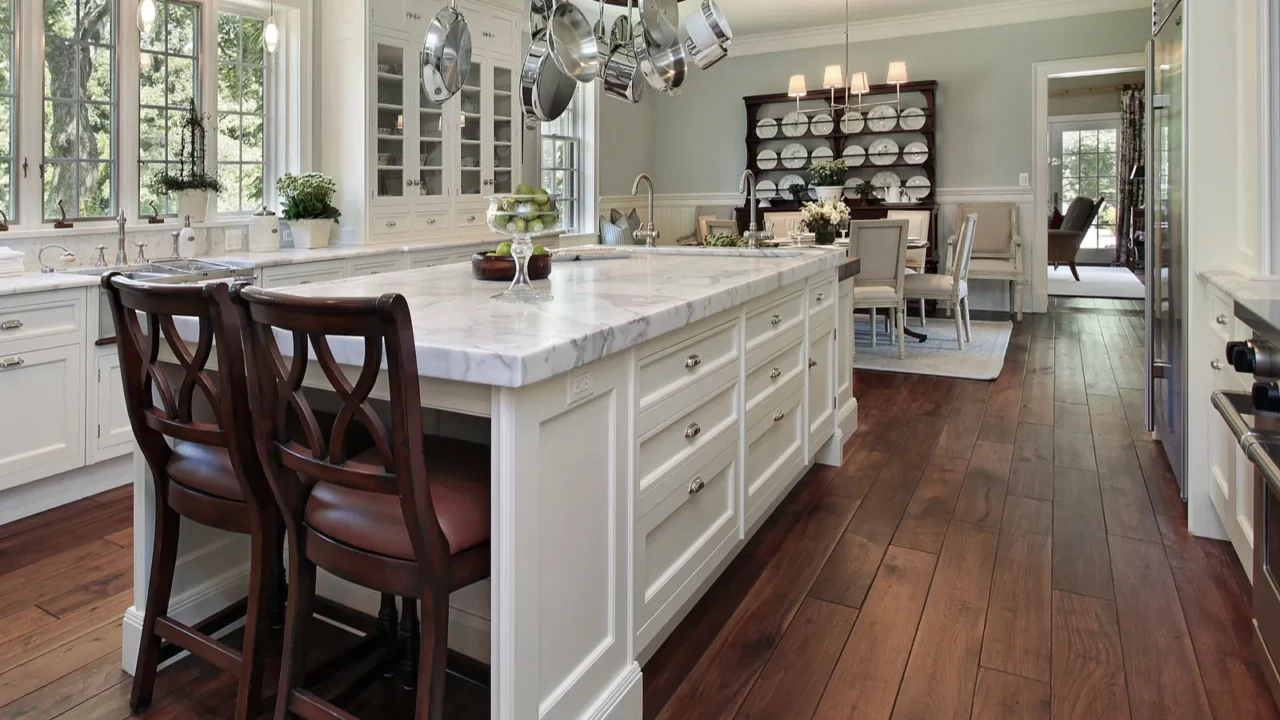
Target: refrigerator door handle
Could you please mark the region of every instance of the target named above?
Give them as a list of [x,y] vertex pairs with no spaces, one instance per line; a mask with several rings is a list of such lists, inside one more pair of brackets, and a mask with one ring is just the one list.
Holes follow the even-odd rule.
[[1159,321],[1156,315],[1156,305],[1161,295],[1159,266],[1160,225],[1164,218],[1159,211],[1158,186],[1161,175],[1161,168],[1157,163],[1160,157],[1157,146],[1155,90],[1156,68],[1155,56],[1156,45],[1154,37],[1147,46],[1147,79],[1145,91],[1145,100],[1148,113],[1146,128],[1146,172],[1144,178],[1145,205],[1147,209],[1145,218],[1146,230],[1144,266],[1146,291],[1145,315],[1146,385],[1146,428],[1150,432],[1155,430],[1156,376],[1164,377],[1167,363],[1157,358],[1155,323]]

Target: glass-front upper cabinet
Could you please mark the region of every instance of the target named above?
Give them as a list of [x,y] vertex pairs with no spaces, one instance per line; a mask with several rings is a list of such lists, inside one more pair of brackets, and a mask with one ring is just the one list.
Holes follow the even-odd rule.
[[512,193],[516,183],[516,153],[515,138],[519,125],[516,115],[517,109],[513,68],[494,61],[491,65],[492,71],[492,101],[491,105],[492,151],[489,180],[494,193],[504,194]]
[[458,146],[459,168],[458,196],[480,196],[485,194],[483,146],[484,125],[483,110],[485,105],[484,96],[486,92],[485,73],[488,68],[487,61],[473,56],[470,72],[457,97]]
[[424,200],[431,200],[445,197],[447,193],[445,171],[446,159],[445,154],[446,150],[447,110],[452,104],[435,105],[430,101],[422,84],[418,82],[419,92],[418,117],[418,169],[417,188],[420,198]]
[[417,84],[417,72],[412,62],[415,55],[406,43],[389,39],[380,39],[375,42],[376,66],[374,70],[375,91],[374,126],[376,151],[374,159],[375,167],[374,196],[379,199],[405,198],[408,189],[416,185],[417,179],[405,169],[412,166],[408,154],[416,150],[406,141],[416,133],[416,119],[413,115],[415,92],[412,87]]

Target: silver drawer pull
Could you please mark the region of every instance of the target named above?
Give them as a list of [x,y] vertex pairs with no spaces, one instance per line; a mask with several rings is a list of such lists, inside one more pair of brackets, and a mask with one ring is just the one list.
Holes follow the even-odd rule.
[[435,224],[436,222],[436,218],[429,218],[426,220],[427,224]]
[[777,411],[773,417],[773,422],[778,422],[782,421],[785,417],[786,413],[782,411]]
[[821,292],[817,294],[816,299],[817,302],[821,302],[825,301],[826,297],[825,293]]
[[396,221],[386,221],[386,227],[394,227],[398,226]]
[[702,364],[702,360],[698,354],[690,354],[686,360],[685,365],[686,369],[692,369],[696,368]]
[[770,374],[770,379],[775,380],[779,378],[782,374],[781,370],[777,367],[774,367]]
[[1213,370],[1217,371],[1222,369],[1223,364],[1220,360],[1214,359],[1216,360],[1211,361],[1211,366]]
[[467,219],[468,222],[473,222],[477,219],[475,215],[469,215]]
[[305,285],[310,284],[313,282],[310,280],[304,280],[299,283],[301,285]]
[[13,356],[11,357],[0,360],[0,370],[5,370],[14,367],[22,366],[25,362],[23,358],[19,356]]
[[11,320],[0,323],[0,329],[5,331],[19,329],[23,327],[23,321],[19,320]]
[[1217,324],[1222,325],[1228,325],[1228,319],[1225,314],[1221,314],[1216,317]]
[[700,426],[696,423],[690,423],[685,430],[684,437],[687,439],[691,439],[697,437],[701,432]]
[[774,314],[771,319],[771,325],[779,325],[782,321],[782,315]]
[[813,359],[810,359],[808,363],[808,367],[811,369],[817,366],[818,365],[818,361]]
[[690,484],[688,492],[692,495],[697,494],[703,490],[707,484],[704,482],[700,476],[694,478]]

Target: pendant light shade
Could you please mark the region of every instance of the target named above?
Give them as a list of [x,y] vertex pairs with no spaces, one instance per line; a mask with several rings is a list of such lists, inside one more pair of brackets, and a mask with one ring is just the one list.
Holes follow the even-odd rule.
[[275,53],[279,47],[280,35],[280,30],[274,18],[274,6],[272,2],[270,14],[263,29],[263,40],[266,51],[271,54]]
[[888,72],[887,83],[892,84],[900,84],[908,82],[908,74],[906,62],[900,61],[894,61],[890,63]]
[[830,65],[825,68],[823,84],[823,89],[830,89],[843,87],[843,72],[840,65]]
[[140,0],[137,11],[138,28],[142,35],[148,35],[157,20],[158,14],[158,7],[155,0]]
[[860,95],[870,92],[868,77],[867,72],[859,72],[853,74],[850,78],[849,91]]
[[789,84],[788,96],[796,98],[804,97],[807,93],[807,89],[805,77],[801,74],[791,76]]

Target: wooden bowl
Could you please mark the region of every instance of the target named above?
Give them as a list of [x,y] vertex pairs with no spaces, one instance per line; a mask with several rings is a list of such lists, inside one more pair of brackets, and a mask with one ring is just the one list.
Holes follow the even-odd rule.
[[[476,253],[472,259],[472,265],[473,275],[476,279],[488,281],[504,281],[509,282],[514,279],[516,271],[516,263],[513,257],[504,257],[492,256],[485,253]],[[544,280],[551,274],[552,260],[551,255],[532,255],[528,262],[528,272],[530,280]]]

